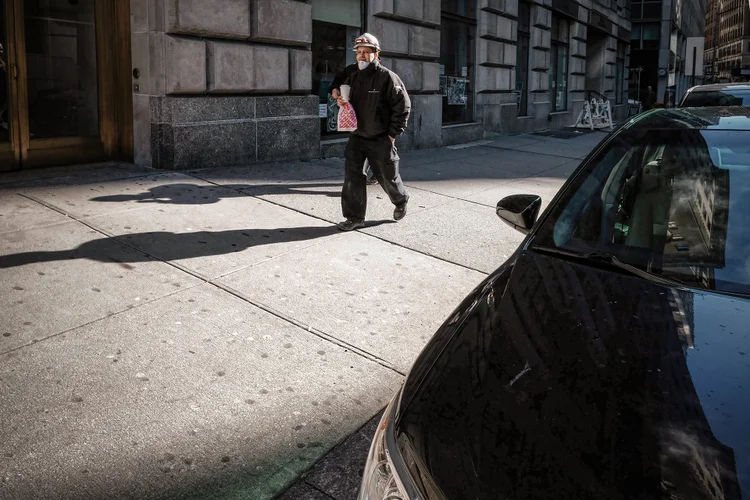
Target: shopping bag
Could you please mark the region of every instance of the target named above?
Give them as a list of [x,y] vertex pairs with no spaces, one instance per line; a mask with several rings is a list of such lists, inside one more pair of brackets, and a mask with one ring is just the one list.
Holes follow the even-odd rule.
[[357,130],[357,120],[356,115],[354,109],[350,103],[346,103],[344,106],[340,107],[338,117],[338,131],[344,132],[345,131],[351,132]]

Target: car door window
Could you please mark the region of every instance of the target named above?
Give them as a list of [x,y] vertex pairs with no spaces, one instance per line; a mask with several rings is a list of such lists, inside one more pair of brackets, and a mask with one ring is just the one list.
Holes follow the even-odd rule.
[[625,134],[610,144],[580,172],[535,235],[535,244],[549,245],[584,255],[593,253],[611,255],[622,261],[653,273],[675,278],[695,286],[750,294],[750,201],[750,147],[748,132],[676,129],[659,131],[638,136]]

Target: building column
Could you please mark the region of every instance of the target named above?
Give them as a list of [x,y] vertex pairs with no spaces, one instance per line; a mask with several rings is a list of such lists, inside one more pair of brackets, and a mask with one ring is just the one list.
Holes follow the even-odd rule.
[[604,78],[603,93],[611,103],[613,110],[616,100],[616,71],[617,49],[617,39],[613,36],[609,35],[605,40],[604,49],[605,47],[604,58]]
[[[551,96],[549,72],[551,65],[551,31],[552,13],[548,5],[544,5],[540,2],[531,6],[531,21],[529,95],[529,106],[528,115],[533,117],[534,130],[544,126],[552,109],[550,100]],[[550,0],[543,3],[549,4]]]
[[584,106],[584,102],[586,98],[586,76],[588,68],[587,54],[588,18],[588,12],[584,7],[579,7],[578,20],[571,23],[570,32],[570,74],[569,78],[570,94],[570,104],[571,116],[574,121],[577,118]]
[[517,98],[513,91],[515,87],[517,58],[518,0],[479,0],[477,43],[476,93],[477,119],[489,131],[499,133],[509,133],[517,118]]

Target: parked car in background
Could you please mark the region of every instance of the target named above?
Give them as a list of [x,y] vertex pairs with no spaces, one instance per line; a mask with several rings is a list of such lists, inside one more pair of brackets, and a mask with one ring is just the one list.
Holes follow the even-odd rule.
[[660,109],[633,117],[601,142],[571,176],[539,218],[541,199],[535,195],[512,195],[496,205],[500,218],[527,235],[513,256],[479,285],[447,319],[417,358],[402,387],[385,410],[375,434],[362,479],[359,499],[517,499],[540,498],[581,499],[750,499],[750,180],[750,112],[741,107],[715,108]]
[[746,106],[750,105],[750,84],[744,83],[726,83],[724,84],[715,84],[696,86],[687,90],[678,107],[731,106]]

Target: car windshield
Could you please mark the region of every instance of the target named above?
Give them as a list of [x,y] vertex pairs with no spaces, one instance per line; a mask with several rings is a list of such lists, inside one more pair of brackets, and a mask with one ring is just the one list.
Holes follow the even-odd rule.
[[687,93],[681,104],[682,107],[698,107],[721,106],[746,106],[750,105],[750,90],[738,90],[724,89],[726,90],[706,91],[694,91]]
[[652,275],[681,282],[692,287],[741,294],[750,294],[750,131],[668,129],[664,130],[623,130],[579,173],[543,223],[533,242],[534,246],[592,258],[613,257]]

